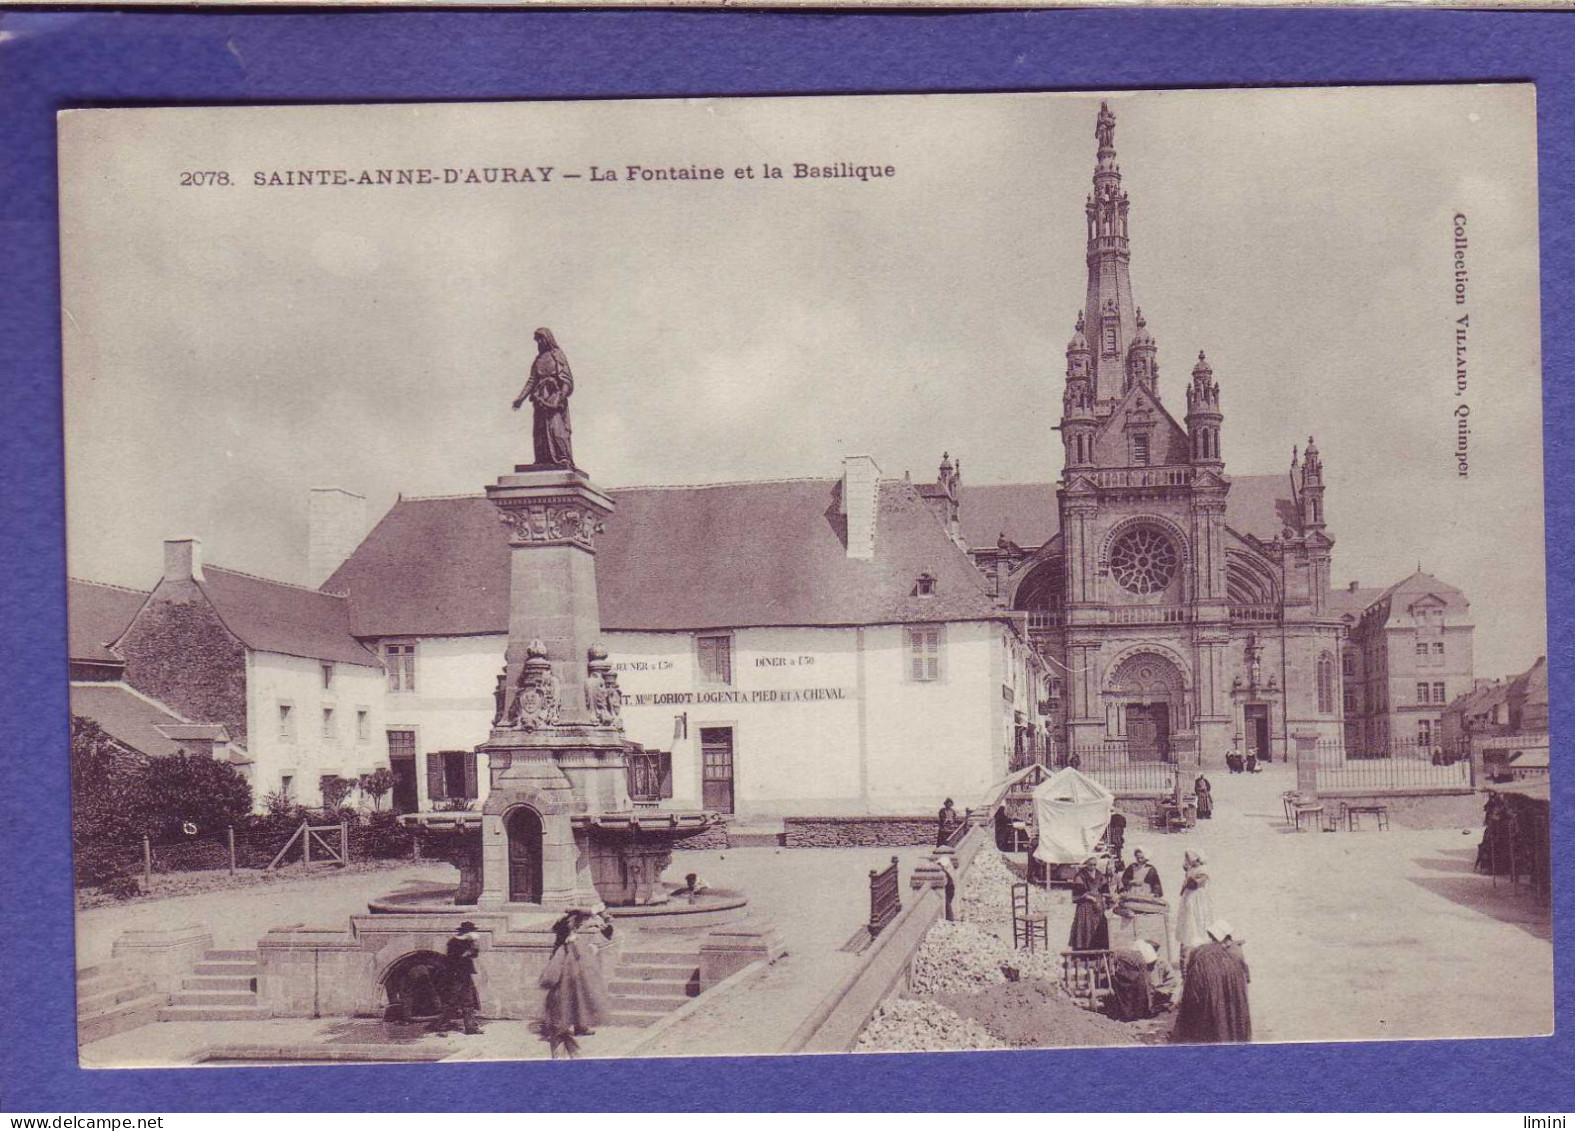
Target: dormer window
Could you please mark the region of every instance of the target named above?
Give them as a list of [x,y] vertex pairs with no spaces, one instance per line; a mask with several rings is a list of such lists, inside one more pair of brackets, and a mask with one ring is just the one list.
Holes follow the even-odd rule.
[[929,597],[934,596],[936,588],[936,579],[933,574],[926,571],[919,575],[915,585],[914,594],[919,597]]
[[1145,432],[1132,435],[1132,466],[1148,466],[1150,462],[1150,438]]

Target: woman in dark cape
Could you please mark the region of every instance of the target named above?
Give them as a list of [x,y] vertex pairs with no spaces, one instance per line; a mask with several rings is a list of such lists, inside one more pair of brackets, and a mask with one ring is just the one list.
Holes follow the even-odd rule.
[[1212,787],[1206,776],[1200,773],[1195,777],[1194,790],[1197,800],[1197,818],[1202,819],[1210,819],[1212,815]]
[[[541,987],[546,990],[544,1028],[555,1059],[561,1046],[568,1057],[578,1056],[579,1048],[576,1036],[593,1034],[595,1026],[604,1022],[610,1012],[608,995],[595,950],[581,938],[581,928],[599,915],[578,907],[569,911],[554,924],[554,948],[540,980]],[[604,923],[601,930],[605,937],[611,938],[612,924]]]
[[1075,909],[1068,945],[1072,950],[1109,950],[1109,928],[1106,914],[1105,881],[1094,859],[1090,858],[1081,868],[1074,879],[1072,887]]
[[1172,1042],[1194,1044],[1250,1042],[1251,1024],[1248,998],[1249,970],[1239,945],[1232,937],[1229,925],[1221,921],[1209,928],[1209,942],[1193,950],[1186,964],[1183,991],[1176,1024],[1171,1036]]

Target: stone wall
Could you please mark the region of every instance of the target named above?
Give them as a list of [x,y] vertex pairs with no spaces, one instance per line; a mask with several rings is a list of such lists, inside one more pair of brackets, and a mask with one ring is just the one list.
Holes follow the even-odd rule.
[[724,823],[715,825],[703,833],[675,842],[674,846],[675,850],[722,850],[730,847],[727,831],[727,827]]
[[[192,720],[223,723],[235,743],[247,743],[246,662],[245,648],[229,631],[194,584],[164,582],[137,617],[118,646],[126,658],[125,679],[132,687],[164,702]],[[312,724],[304,716],[298,723],[304,727]]]
[[[1461,789],[1408,792],[1319,791],[1319,799],[1328,814],[1338,812],[1342,801],[1354,805],[1381,804],[1387,806],[1387,815],[1391,826],[1418,829],[1459,828],[1480,829],[1483,824],[1486,792]],[[1358,818],[1360,831],[1376,829],[1375,819],[1371,815],[1361,814]]]
[[937,818],[933,816],[796,817],[784,818],[784,844],[788,847],[852,847],[934,845],[937,831]]

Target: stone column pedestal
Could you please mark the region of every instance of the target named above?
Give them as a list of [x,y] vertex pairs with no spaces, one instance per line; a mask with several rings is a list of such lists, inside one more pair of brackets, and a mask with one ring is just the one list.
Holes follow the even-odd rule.
[[1318,795],[1318,753],[1317,749],[1318,733],[1310,731],[1297,731],[1292,736],[1295,754],[1297,779],[1297,792],[1306,798],[1313,799]]

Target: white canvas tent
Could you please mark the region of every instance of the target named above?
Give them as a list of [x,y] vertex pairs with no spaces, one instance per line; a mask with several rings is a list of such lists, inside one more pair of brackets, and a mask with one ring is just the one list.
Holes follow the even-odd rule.
[[1038,786],[1032,794],[1039,842],[1034,855],[1039,861],[1049,864],[1078,864],[1092,855],[1109,822],[1115,799],[1110,790],[1073,768],[1068,767],[1057,772]]

